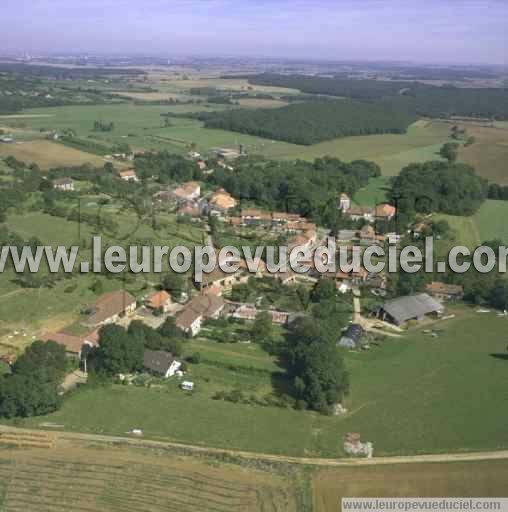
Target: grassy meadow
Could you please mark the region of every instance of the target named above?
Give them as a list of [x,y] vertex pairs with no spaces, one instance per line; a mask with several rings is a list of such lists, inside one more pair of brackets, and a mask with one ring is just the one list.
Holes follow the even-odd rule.
[[[355,431],[374,443],[376,455],[408,454],[508,448],[508,436],[505,427],[508,420],[506,377],[508,361],[495,355],[506,353],[507,320],[491,314],[479,315],[472,309],[462,306],[453,308],[457,318],[439,323],[443,331],[438,338],[432,338],[416,328],[399,339],[389,339],[366,353],[346,354],[346,362],[351,374],[352,390],[345,403],[350,413],[343,417],[329,417],[306,411],[230,403],[210,399],[215,390],[243,389],[248,393],[264,393],[272,385],[277,386],[281,371],[267,355],[244,344],[230,346],[226,344],[191,340],[186,343],[186,353],[203,350],[204,362],[190,367],[188,377],[196,382],[196,391],[190,395],[180,391],[174,381],[152,389],[116,385],[95,389],[83,389],[68,398],[60,411],[45,417],[25,419],[24,425],[36,427],[47,421],[64,425],[65,429],[93,433],[121,434],[134,427],[143,429],[147,437],[220,447],[291,455],[336,457],[342,455],[342,437],[346,432]],[[203,343],[210,343],[210,349],[203,348]]]
[[445,219],[449,224],[453,232],[453,239],[446,242],[465,246],[472,249],[485,241],[499,239],[508,245],[508,225],[506,221],[508,214],[508,201],[487,200],[474,215],[468,217],[445,215],[441,214],[435,217],[441,219]]

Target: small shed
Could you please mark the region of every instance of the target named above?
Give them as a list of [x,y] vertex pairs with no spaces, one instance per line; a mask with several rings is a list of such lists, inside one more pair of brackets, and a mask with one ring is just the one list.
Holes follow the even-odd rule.
[[364,344],[363,339],[364,330],[360,324],[351,324],[343,333],[340,339],[337,344],[340,347],[347,348],[351,350],[355,350],[360,349]]

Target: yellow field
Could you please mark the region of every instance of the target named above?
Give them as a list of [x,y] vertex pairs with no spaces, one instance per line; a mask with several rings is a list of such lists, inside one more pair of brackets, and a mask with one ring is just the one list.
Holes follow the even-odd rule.
[[186,99],[188,98],[182,95],[182,94],[166,92],[139,92],[117,91],[113,91],[112,94],[116,94],[136,100],[149,101],[160,101],[172,99],[179,100]]
[[239,101],[240,106],[248,108],[277,108],[282,107],[287,105],[288,103],[280,100],[276,100],[257,98],[247,98],[241,99]]
[[287,481],[277,475],[219,463],[208,463],[170,453],[100,446],[92,447],[64,446],[50,449],[15,449],[7,448],[0,450],[0,510],[7,512],[41,512],[61,510],[72,512],[171,512],[218,511],[225,512],[287,512],[296,511],[295,500]]
[[326,469],[318,471],[313,478],[314,512],[331,512],[340,511],[341,497],[506,497],[506,483],[508,479],[508,459],[497,461],[487,461],[411,464],[402,464]]
[[11,155],[22,161],[29,162],[36,162],[43,170],[52,167],[70,165],[75,166],[89,163],[93,165],[102,167],[106,163],[104,159],[98,156],[71,148],[65,146],[61,144],[52,142],[45,140],[39,140],[35,141],[10,144],[0,144],[0,157],[5,157]]
[[257,85],[250,84],[247,79],[233,79],[207,78],[191,77],[187,80],[180,79],[168,79],[164,84],[180,89],[185,89],[203,87],[214,87],[218,89],[224,89],[240,91],[248,91],[279,94],[298,94],[299,90],[280,87]]
[[460,149],[459,155],[459,159],[474,166],[478,173],[489,180],[508,185],[508,126],[498,125],[495,127],[483,126],[473,123],[464,123],[460,122],[459,126],[466,129],[468,134],[474,136],[476,140],[474,144]]

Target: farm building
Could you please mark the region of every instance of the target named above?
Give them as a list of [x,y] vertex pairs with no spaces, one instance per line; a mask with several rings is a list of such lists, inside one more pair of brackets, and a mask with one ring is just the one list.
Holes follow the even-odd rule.
[[98,346],[98,342],[99,338],[97,330],[94,330],[84,335],[77,335],[68,333],[64,330],[45,335],[41,337],[41,341],[54,341],[65,348],[66,353],[70,356],[76,356],[80,358],[84,347],[87,346],[91,348]]
[[204,273],[201,282],[195,282],[199,290],[205,293],[213,293],[217,295],[230,292],[234,284],[238,284],[247,283],[249,275],[244,274],[240,269],[236,272],[225,272],[218,266],[209,273]]
[[430,315],[439,316],[443,311],[443,306],[426,293],[422,293],[415,295],[402,297],[388,301],[377,311],[377,316],[383,320],[387,321],[396,325],[400,325],[410,320],[421,320]]
[[208,204],[209,202],[210,213],[214,214],[219,214],[224,213],[236,206],[237,202],[228,192],[221,188],[216,191],[212,195],[209,199]]
[[128,170],[123,170],[118,172],[118,177],[123,180],[125,181],[132,182],[137,182],[139,181],[136,173],[134,169],[126,169]]
[[174,198],[178,201],[191,201],[195,200],[199,198],[201,193],[201,188],[199,183],[194,181],[184,183],[172,191]]
[[195,296],[176,317],[176,326],[185,333],[191,336],[195,336],[201,329],[202,324],[205,319],[214,318],[218,318],[224,309],[225,303],[221,297],[211,294]]
[[163,377],[164,378],[168,378],[174,375],[181,367],[182,363],[176,360],[172,354],[168,352],[159,350],[157,351],[149,350],[145,350],[143,358],[143,367],[149,372]]
[[375,208],[375,215],[376,219],[381,220],[391,220],[395,216],[396,212],[396,208],[388,203],[380,203]]
[[426,290],[429,294],[437,299],[442,301],[447,300],[451,301],[462,300],[464,296],[464,288],[462,285],[458,285],[448,284],[440,282],[432,282],[426,285]]
[[345,212],[351,208],[351,200],[350,198],[347,194],[343,193],[339,195],[338,209],[344,212]]
[[52,184],[54,189],[62,191],[74,191],[74,182],[71,178],[65,177],[67,178],[57,179],[52,182]]
[[126,291],[122,290],[106,293],[99,297],[93,306],[89,308],[89,315],[82,323],[90,326],[96,326],[103,325],[115,322],[120,318],[130,315],[136,310],[136,299]]
[[373,221],[375,217],[375,209],[370,207],[352,206],[346,213],[353,221],[357,221],[363,219],[369,222]]
[[365,344],[362,339],[364,332],[362,327],[358,324],[351,324],[344,332],[341,337],[337,344],[340,347],[351,349],[359,349]]
[[170,309],[172,302],[171,297],[166,291],[162,290],[160,291],[154,292],[147,297],[145,301],[146,307],[155,311],[157,310],[162,311],[166,313]]

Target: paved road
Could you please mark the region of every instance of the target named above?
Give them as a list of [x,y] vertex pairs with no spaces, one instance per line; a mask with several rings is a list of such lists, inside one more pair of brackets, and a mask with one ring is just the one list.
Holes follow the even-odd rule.
[[[336,459],[295,457],[215,448],[162,441],[154,441],[141,438],[87,434],[57,431],[53,431],[57,441],[73,441],[123,444],[129,446],[133,446],[149,448],[176,448],[183,449],[196,453],[219,454],[226,454],[251,460],[258,460],[266,462],[274,462],[327,467],[328,466],[347,466],[413,463],[465,461],[494,460],[508,459],[508,450],[484,452],[473,452],[385,457],[374,457],[370,459]],[[26,434],[41,433],[36,429],[21,429],[0,425],[0,438],[2,432]]]

